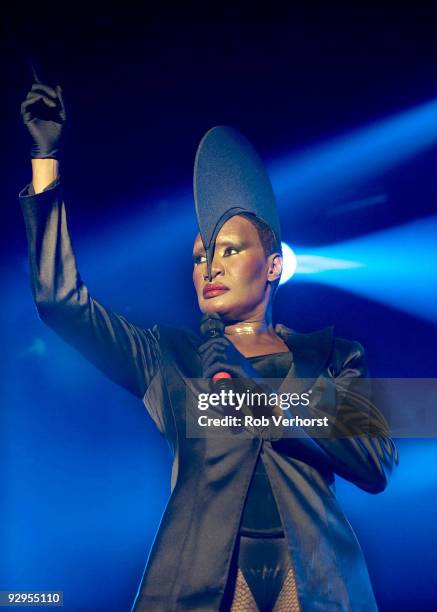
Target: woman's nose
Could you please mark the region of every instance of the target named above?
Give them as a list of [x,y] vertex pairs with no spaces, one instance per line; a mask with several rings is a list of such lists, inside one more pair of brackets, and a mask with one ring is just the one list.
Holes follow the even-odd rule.
[[[211,280],[213,279],[221,273],[220,270],[216,269],[213,267],[211,267]],[[205,281],[209,280],[208,274],[206,270],[205,273],[204,272],[203,277]]]
[[[214,257],[211,266],[211,280],[223,272],[222,268],[217,259],[217,257]],[[205,271],[203,275],[203,277],[205,281],[209,280],[207,270],[205,265]]]

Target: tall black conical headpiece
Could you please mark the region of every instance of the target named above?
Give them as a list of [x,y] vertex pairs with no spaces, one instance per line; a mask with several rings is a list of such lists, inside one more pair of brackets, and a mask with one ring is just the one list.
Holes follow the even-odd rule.
[[275,198],[269,177],[259,156],[249,141],[235,129],[225,126],[216,126],[208,131],[203,137],[197,149],[194,170],[194,194],[196,214],[200,233],[206,252],[208,275],[211,280],[211,269],[216,237],[222,226],[229,218],[242,212],[252,213],[271,227],[279,244],[281,240],[279,220]]

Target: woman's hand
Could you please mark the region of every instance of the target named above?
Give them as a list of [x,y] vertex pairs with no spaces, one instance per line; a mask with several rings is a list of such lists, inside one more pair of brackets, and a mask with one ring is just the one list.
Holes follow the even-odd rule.
[[59,85],[55,88],[39,83],[34,83],[26,98],[21,105],[21,115],[24,123],[32,140],[31,155],[32,159],[59,159],[61,151],[66,117],[65,107],[62,96],[62,91]]
[[203,377],[207,379],[212,379],[215,374],[219,372],[228,372],[234,378],[243,378],[252,379],[257,377],[257,373],[252,367],[250,363],[234,346],[231,342],[224,337],[220,336],[206,341],[199,348],[199,352],[201,356],[202,370]]

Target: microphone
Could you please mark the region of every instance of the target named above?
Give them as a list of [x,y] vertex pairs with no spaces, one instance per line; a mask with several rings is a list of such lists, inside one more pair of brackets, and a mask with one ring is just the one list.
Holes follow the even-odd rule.
[[[200,329],[201,334],[206,340],[224,336],[225,325],[220,316],[216,313],[209,314],[204,314],[201,320]],[[220,392],[223,390],[228,393],[232,388],[233,384],[231,381],[233,378],[229,372],[223,371],[218,371],[211,377],[210,386],[216,392]],[[233,435],[240,434],[244,427],[240,424],[234,424],[229,427],[230,431]],[[228,406],[223,407],[224,413],[230,416],[235,416],[235,412]]]
[[[215,313],[207,313],[202,316],[200,327],[200,331],[202,335],[206,340],[224,336],[225,325],[219,314]],[[215,386],[218,381],[232,379],[232,375],[228,372],[224,371],[220,371],[213,374],[212,380]]]

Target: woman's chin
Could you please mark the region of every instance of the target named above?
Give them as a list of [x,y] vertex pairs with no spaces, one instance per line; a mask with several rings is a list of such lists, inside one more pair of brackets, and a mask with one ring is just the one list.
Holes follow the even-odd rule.
[[200,305],[201,312],[209,314],[214,313],[218,314],[225,319],[232,318],[232,312],[233,310],[231,305],[226,303],[226,301],[220,298],[211,298],[209,299],[203,299]]

